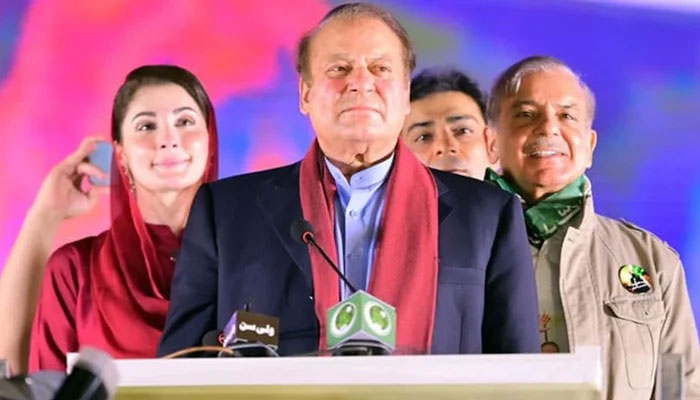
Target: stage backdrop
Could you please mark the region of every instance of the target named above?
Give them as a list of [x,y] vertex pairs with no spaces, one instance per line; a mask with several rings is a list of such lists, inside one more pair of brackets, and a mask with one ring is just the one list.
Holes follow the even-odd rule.
[[[220,129],[221,177],[292,163],[301,157],[313,137],[308,121],[298,112],[297,77],[293,66],[296,40],[336,3],[317,0],[271,1],[229,1],[17,0],[0,2],[0,187],[4,188],[0,203],[0,266],[4,262],[24,216],[45,174],[87,135],[108,136],[111,101],[126,72],[141,64],[172,63],[184,66],[200,77],[215,103]],[[439,65],[462,67],[488,89],[496,75],[511,63],[532,54],[547,54],[559,57],[581,73],[598,97],[598,114],[594,124],[600,136],[591,171],[597,211],[615,218],[624,218],[654,232],[681,253],[698,320],[700,309],[700,167],[700,7],[695,0],[507,1],[486,0],[422,1],[390,0],[377,2],[392,11],[406,26],[417,47],[419,69]],[[57,244],[98,233],[107,226],[108,212],[105,200],[93,214],[66,223]]]

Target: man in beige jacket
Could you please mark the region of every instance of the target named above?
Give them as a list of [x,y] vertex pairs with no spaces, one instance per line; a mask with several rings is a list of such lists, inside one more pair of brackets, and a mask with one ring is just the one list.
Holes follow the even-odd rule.
[[586,84],[561,61],[548,57],[529,57],[510,67],[496,80],[487,109],[490,128],[495,131],[497,152],[503,169],[503,176],[487,170],[487,179],[522,198],[534,262],[538,291],[543,352],[569,352],[580,346],[601,346],[602,356],[604,397],[615,400],[652,398],[659,355],[666,353],[683,354],[685,363],[685,385],[687,399],[700,399],[700,346],[679,256],[672,248],[651,233],[624,221],[612,220],[595,213],[590,182],[583,173],[591,166],[597,136],[592,126],[595,110],[594,96]]

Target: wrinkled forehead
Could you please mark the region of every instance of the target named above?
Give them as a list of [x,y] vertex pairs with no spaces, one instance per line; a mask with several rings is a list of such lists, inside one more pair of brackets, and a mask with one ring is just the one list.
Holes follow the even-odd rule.
[[573,106],[582,110],[586,115],[589,125],[592,125],[596,107],[594,94],[578,75],[565,66],[554,65],[519,72],[508,82],[505,88],[505,95],[502,99],[500,108],[503,115],[514,102],[522,101],[527,99],[532,100],[541,104],[550,103]]
[[511,102],[526,99],[537,101],[541,101],[560,102],[566,100],[581,103],[586,102],[584,88],[577,76],[564,68],[551,67],[551,69],[527,71],[514,78],[509,84],[506,89],[506,99]]
[[403,49],[400,39],[385,22],[376,17],[360,15],[361,16],[345,16],[332,19],[320,26],[310,42],[309,48],[310,60],[314,60],[355,55],[359,53],[376,58],[384,57],[401,59]]

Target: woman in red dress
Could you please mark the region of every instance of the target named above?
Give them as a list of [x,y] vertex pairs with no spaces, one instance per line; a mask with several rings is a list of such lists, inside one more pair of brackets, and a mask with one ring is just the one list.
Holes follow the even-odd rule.
[[[8,291],[4,300],[19,300],[28,311],[15,317],[14,337],[29,337],[27,325],[31,326],[30,370],[47,369],[65,370],[66,354],[86,345],[104,350],[118,358],[155,357],[159,338],[165,322],[175,259],[190,208],[197,190],[202,183],[217,179],[217,135],[213,107],[200,82],[189,72],[176,66],[145,66],[132,70],[115,97],[112,113],[112,138],[114,148],[110,187],[111,227],[103,233],[61,246],[44,262],[39,254],[47,253],[54,234],[63,219],[82,214],[93,207],[100,188],[84,184],[87,176],[104,177],[103,173],[84,159],[96,146],[94,139],[85,141],[77,151],[52,170],[46,179],[28,215],[6,266],[3,281],[13,281],[28,290],[18,293],[16,287]],[[23,372],[26,361],[26,338],[24,345],[6,346],[13,349],[17,372]],[[16,322],[34,319],[33,326]],[[0,289],[11,286],[11,282],[0,282]],[[45,276],[40,290],[35,282]],[[35,255],[33,259],[25,257],[30,253]]]

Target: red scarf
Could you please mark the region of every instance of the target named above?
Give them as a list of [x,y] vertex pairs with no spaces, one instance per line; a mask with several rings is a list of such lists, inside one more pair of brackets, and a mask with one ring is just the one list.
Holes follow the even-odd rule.
[[[424,353],[429,353],[433,332],[437,284],[438,256],[438,209],[436,184],[430,171],[399,141],[395,151],[394,164],[390,173],[375,253],[375,258],[369,282],[368,292],[395,307],[397,316],[397,348]],[[301,163],[300,172],[300,193],[303,217],[314,226],[316,239],[337,263],[337,251],[334,233],[336,190],[335,183],[326,166],[319,146],[316,140]],[[339,278],[316,250],[309,248],[313,279],[315,308],[320,327],[319,349],[326,349],[326,311],[340,301]]]
[[[91,281],[94,315],[76,315],[76,324],[82,327],[79,337],[119,358],[132,358],[155,357],[169,305],[170,287],[174,270],[174,263],[169,254],[159,254],[155,245],[165,243],[171,248],[174,238],[172,232],[161,229],[149,229],[143,219],[127,178],[117,162],[114,155],[112,165],[110,192],[112,223],[101,246],[91,248],[89,277]],[[213,109],[208,111],[209,151],[209,161],[203,177],[204,182],[216,180],[218,173],[218,139]],[[152,235],[159,233],[165,237],[156,237],[155,244]]]

